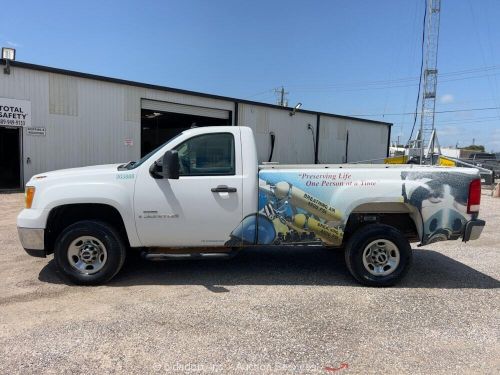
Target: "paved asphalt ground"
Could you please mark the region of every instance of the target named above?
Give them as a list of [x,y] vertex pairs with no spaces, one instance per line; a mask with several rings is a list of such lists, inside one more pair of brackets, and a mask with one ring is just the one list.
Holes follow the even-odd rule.
[[241,373],[250,374],[273,373],[427,373],[500,373],[500,234],[500,200],[483,195],[481,218],[487,219],[487,226],[480,240],[466,244],[458,241],[437,244],[414,250],[414,265],[404,282],[397,287],[381,289],[361,287],[349,276],[341,253],[323,250],[271,249],[249,251],[231,260],[155,263],[134,259],[109,285],[97,287],[78,287],[67,284],[57,273],[52,258],[42,259],[29,257],[22,249],[16,234],[15,218],[22,205],[22,194],[0,195],[0,374],[29,373]]

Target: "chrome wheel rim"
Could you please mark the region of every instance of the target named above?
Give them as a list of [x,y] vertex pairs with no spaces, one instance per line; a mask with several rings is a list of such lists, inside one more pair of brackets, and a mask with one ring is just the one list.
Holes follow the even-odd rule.
[[69,263],[74,269],[83,274],[89,275],[99,272],[105,265],[107,258],[107,250],[103,243],[98,239],[92,236],[80,236],[70,243],[67,254]]
[[371,274],[377,276],[386,276],[394,272],[397,268],[400,262],[400,253],[398,247],[391,241],[384,239],[379,239],[373,241],[366,246],[363,252],[363,264],[366,270]]

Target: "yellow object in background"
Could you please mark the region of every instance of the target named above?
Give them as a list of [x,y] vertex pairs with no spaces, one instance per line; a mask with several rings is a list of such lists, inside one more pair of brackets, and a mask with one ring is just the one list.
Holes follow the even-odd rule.
[[401,156],[388,157],[384,159],[384,164],[406,164],[406,163],[408,160],[408,156],[404,155],[399,155]]
[[441,155],[438,159],[438,163],[436,163],[440,166],[443,166],[452,167],[456,166],[456,162],[453,160],[448,158]]

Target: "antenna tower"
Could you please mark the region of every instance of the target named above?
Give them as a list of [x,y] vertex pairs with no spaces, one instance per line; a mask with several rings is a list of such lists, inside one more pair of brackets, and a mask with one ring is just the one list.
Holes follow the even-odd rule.
[[424,52],[425,60],[423,75],[422,106],[420,116],[420,129],[417,134],[416,145],[420,152],[420,164],[423,164],[424,160],[430,157],[431,165],[433,161],[434,148],[439,147],[435,130],[435,112],[437,81],[438,72],[437,67],[440,16],[441,6],[441,0],[426,0],[426,5],[425,42],[425,47]]

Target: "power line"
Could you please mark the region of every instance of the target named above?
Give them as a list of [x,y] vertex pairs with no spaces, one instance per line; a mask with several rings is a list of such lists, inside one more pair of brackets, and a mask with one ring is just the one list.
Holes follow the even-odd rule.
[[460,125],[468,125],[474,123],[474,124],[483,123],[490,123],[488,124],[494,123],[498,123],[498,117],[495,116],[494,119],[484,120],[473,120],[475,119],[467,120],[456,120],[448,122],[441,121],[437,121],[439,125],[455,125],[453,126]]
[[465,119],[454,118],[447,120],[441,120],[440,119],[439,124],[445,124],[460,123],[481,122],[487,122],[500,121],[500,118],[497,116],[485,116],[483,117],[476,117]]
[[[500,109],[500,105],[495,107],[487,107],[479,108],[463,109],[449,110],[439,111],[435,111],[436,114],[448,113],[463,112],[483,111],[488,110],[493,110]],[[419,112],[408,112],[404,113],[397,113],[381,114],[383,113],[375,114],[350,114],[347,116],[364,116],[368,117],[373,116],[391,116],[410,115],[414,115]]]
[[[322,86],[292,85],[287,86],[294,88],[294,91],[305,92],[338,91],[342,92],[349,91],[357,91],[400,88],[415,86],[420,85],[415,81],[419,80],[419,77],[416,76],[412,77],[407,77],[389,80],[367,81],[360,81],[321,85]],[[477,75],[466,77],[460,77],[458,76],[482,72],[490,72],[500,69],[500,65],[493,65],[491,66],[455,71],[444,73],[439,73],[440,83],[449,82],[495,76],[500,74],[500,72],[493,72],[489,74]],[[267,94],[275,92],[276,88],[273,88],[246,96],[245,98],[250,98]]]
[[[299,90],[308,90],[349,87],[358,86],[373,86],[389,84],[389,85],[409,82],[413,82],[419,80],[419,76],[414,76],[410,77],[405,77],[389,80],[363,81],[346,82],[342,83],[319,85],[289,85],[287,86]],[[497,70],[500,69],[500,65],[492,65],[492,66],[456,71],[445,73],[440,73],[439,78],[445,78],[481,72]],[[476,77],[465,77],[457,79],[465,79],[474,78]],[[478,77],[483,77],[488,75],[475,76]],[[491,73],[495,75],[500,73]]]
[[[485,55],[478,26],[477,25],[475,14],[475,13],[470,0],[468,2],[470,9],[472,17],[473,24],[478,40],[479,48],[480,46],[481,55],[483,62],[486,66],[486,55]],[[488,77],[488,83],[490,87],[491,92],[491,96],[498,104],[498,99],[496,93],[496,88],[492,83],[490,77]],[[500,112],[497,112],[499,115],[500,117]]]
[[[419,8],[418,5],[419,2],[415,1],[414,13],[413,17],[412,31],[410,35],[413,36],[411,52],[411,57],[409,61],[414,61],[417,53],[418,47],[417,49],[419,39],[416,32],[418,23],[418,19],[417,14]],[[402,137],[406,123],[405,118],[406,117],[402,116],[400,124],[400,129],[398,137],[398,144],[400,136]],[[404,90],[403,111],[407,110],[408,89]],[[386,110],[384,107],[384,113]],[[427,8],[424,8],[424,12],[425,10]],[[410,71],[408,69],[408,74]]]
[[408,139],[407,144],[409,144],[413,134],[416,124],[417,120],[418,106],[420,98],[420,95],[422,83],[423,70],[424,60],[424,51],[425,33],[425,29],[427,14],[427,6],[425,6],[422,31],[421,48],[421,59],[420,72],[417,97],[415,108],[414,119],[413,124],[410,135]]
[[[258,96],[265,94],[267,94],[274,92],[274,89],[270,89],[260,92],[245,97],[245,99],[247,99]],[[268,96],[270,95],[266,95]]]
[[[294,89],[294,91],[301,92],[326,92],[330,91],[341,92],[352,92],[359,91],[376,90],[398,88],[402,88],[414,86],[418,86],[419,84],[418,82],[405,84],[397,85],[382,86],[384,85],[368,87],[348,88],[341,88],[343,87],[336,88],[332,86],[330,87],[307,88],[301,89]],[[461,77],[445,79],[441,79],[440,83],[452,82],[457,81],[472,79],[488,77],[495,76],[500,74],[500,72],[496,73],[493,73],[481,75],[465,77]]]

